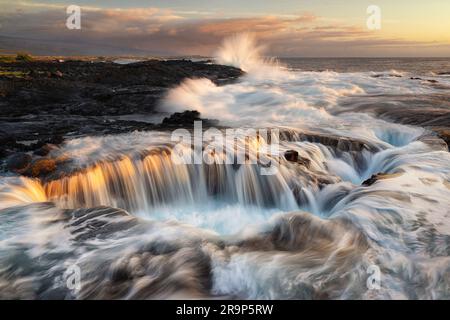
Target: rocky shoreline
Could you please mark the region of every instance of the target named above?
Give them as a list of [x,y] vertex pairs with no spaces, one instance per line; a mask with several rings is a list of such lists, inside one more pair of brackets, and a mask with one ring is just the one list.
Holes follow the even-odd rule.
[[156,109],[159,100],[163,97],[167,90],[178,85],[184,78],[207,78],[220,86],[237,80],[243,73],[240,69],[214,64],[207,61],[197,62],[186,60],[151,60],[127,64],[117,64],[111,61],[99,62],[80,60],[35,60],[33,61],[7,62],[0,63],[0,162],[5,162],[7,169],[22,173],[34,156],[45,156],[55,145],[59,145],[68,137],[125,133],[137,130],[171,129],[200,118],[200,114],[193,112],[172,115],[168,114],[162,123],[136,120],[131,116],[136,115],[150,118],[158,113]]
[[[150,60],[127,64],[117,64],[112,61],[66,60],[47,59],[42,60],[7,62],[0,62],[0,172],[11,171],[27,176],[42,177],[54,171],[60,165],[57,160],[46,157],[52,150],[69,138],[152,130],[172,130],[179,127],[192,127],[193,120],[204,120],[204,126],[219,126],[218,121],[213,119],[201,119],[201,115],[194,110],[171,114],[157,110],[158,102],[170,88],[177,86],[184,78],[206,78],[218,85],[230,84],[245,73],[238,68],[214,64],[208,61],[194,62],[187,60]],[[437,149],[446,149],[445,143],[450,146],[449,106],[447,96],[435,96],[423,101],[415,97],[401,97],[389,96],[385,105],[375,99],[355,97],[349,100],[348,106],[344,105],[340,112],[353,111],[368,112],[391,121],[420,126],[430,129],[442,140],[427,136],[420,139],[429,144],[435,144]],[[338,137],[320,135],[304,131],[297,139],[313,142],[317,142],[347,151],[375,150],[364,142]],[[396,101],[396,108],[391,108],[392,101]]]

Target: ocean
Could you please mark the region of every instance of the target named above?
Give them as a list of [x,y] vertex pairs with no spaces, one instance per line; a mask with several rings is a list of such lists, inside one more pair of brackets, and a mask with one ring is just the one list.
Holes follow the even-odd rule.
[[287,65],[289,68],[306,71],[311,71],[358,72],[382,72],[392,70],[396,70],[402,72],[407,72],[418,75],[450,75],[450,58],[279,58],[278,60],[283,64]]

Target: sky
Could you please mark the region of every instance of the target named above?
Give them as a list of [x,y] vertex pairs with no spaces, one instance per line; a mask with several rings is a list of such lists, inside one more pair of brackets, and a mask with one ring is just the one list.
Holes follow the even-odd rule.
[[[88,1],[64,0],[12,1],[0,0],[0,51],[5,52],[27,51],[33,54],[48,55],[123,55],[174,56],[191,55],[212,56],[224,38],[237,33],[249,32],[255,35],[259,42],[265,45],[267,55],[287,57],[450,57],[450,0],[442,0],[246,0],[128,0]],[[81,9],[81,30],[71,30],[66,27],[66,8],[70,5],[78,5]],[[369,17],[367,10],[369,5],[377,5],[381,11],[381,30],[370,30],[365,23]]]

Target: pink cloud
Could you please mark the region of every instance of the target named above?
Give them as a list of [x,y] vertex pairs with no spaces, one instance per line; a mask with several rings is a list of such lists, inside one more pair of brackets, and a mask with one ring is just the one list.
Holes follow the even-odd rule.
[[365,56],[373,56],[391,54],[411,55],[416,54],[421,50],[427,54],[435,50],[450,54],[450,46],[445,44],[434,44],[383,37],[379,34],[371,32],[361,27],[336,23],[330,23],[310,13],[286,16],[264,16],[222,19],[205,18],[201,19],[189,19],[169,10],[153,8],[114,9],[82,8],[82,30],[78,31],[65,29],[66,12],[64,7],[59,8],[51,7],[37,11],[24,8],[19,12],[0,13],[0,46],[12,50],[26,50],[43,54],[158,54],[180,55],[189,54],[209,55],[214,52],[224,37],[241,32],[251,32],[270,48],[269,55],[324,56],[356,55]]

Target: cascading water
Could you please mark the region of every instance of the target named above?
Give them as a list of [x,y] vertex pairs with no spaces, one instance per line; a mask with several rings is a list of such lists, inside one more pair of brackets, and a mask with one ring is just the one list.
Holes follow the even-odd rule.
[[[66,175],[43,181],[14,177],[0,179],[0,296],[37,297],[43,298],[58,295],[71,298],[225,297],[306,299],[315,298],[450,298],[450,260],[448,253],[450,241],[450,154],[438,145],[423,142],[438,139],[422,128],[395,124],[341,107],[348,97],[400,94],[427,94],[433,92],[433,87],[418,85],[400,77],[373,77],[372,73],[307,72],[292,70],[261,58],[261,50],[250,35],[240,35],[225,41],[218,55],[219,62],[240,67],[248,73],[237,83],[217,87],[207,79],[189,79],[169,92],[161,104],[164,110],[177,111],[196,109],[206,118],[218,118],[223,126],[279,129],[279,153],[262,155],[278,163],[276,174],[262,176],[260,164],[179,164],[174,161],[174,144],[169,133],[149,132],[71,139],[61,148],[52,152],[51,157],[70,159]],[[80,291],[73,297],[65,288],[60,275],[72,264],[78,265],[86,275]],[[382,287],[378,290],[369,290],[366,285],[367,270],[373,264],[382,271]],[[225,159],[236,146],[226,140],[224,152],[211,155],[216,160]],[[260,139],[249,141],[242,135],[241,140],[256,151],[269,142]],[[35,259],[28,268],[20,269],[21,261]],[[379,172],[384,175],[370,183],[362,183]],[[286,159],[287,151],[296,154],[296,159]]]

